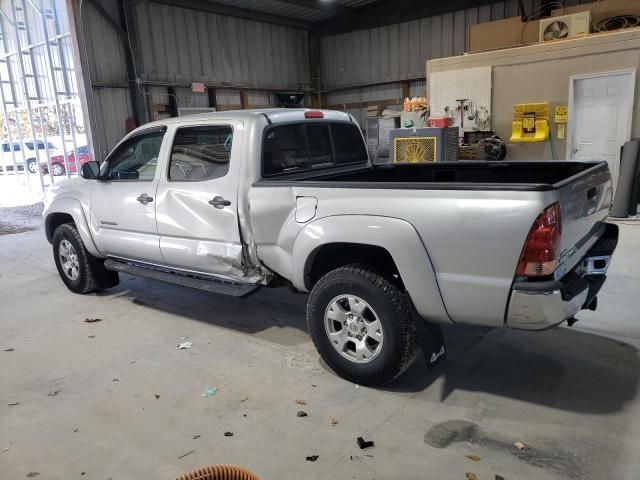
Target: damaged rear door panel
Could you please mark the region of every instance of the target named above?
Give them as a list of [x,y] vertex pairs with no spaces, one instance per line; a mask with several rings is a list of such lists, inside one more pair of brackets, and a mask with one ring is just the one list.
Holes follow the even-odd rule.
[[243,271],[243,251],[238,222],[238,210],[237,193],[240,173],[242,145],[242,121],[230,120],[222,123],[188,123],[174,127],[171,132],[172,141],[166,169],[158,188],[157,202],[158,232],[160,236],[160,249],[167,266],[211,274],[226,278],[248,280]]

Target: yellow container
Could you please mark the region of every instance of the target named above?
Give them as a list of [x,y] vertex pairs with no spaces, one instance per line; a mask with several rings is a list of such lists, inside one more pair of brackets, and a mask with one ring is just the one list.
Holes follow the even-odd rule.
[[512,128],[512,133],[509,141],[516,143],[523,142],[537,142],[546,141],[549,137],[549,102],[540,103],[518,104],[514,105]]

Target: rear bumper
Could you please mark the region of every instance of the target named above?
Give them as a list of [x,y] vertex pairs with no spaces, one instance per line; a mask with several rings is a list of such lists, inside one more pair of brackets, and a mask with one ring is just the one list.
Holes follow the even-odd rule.
[[606,280],[606,272],[610,263],[611,257],[617,245],[618,235],[618,226],[607,223],[605,232],[599,240],[587,253],[574,269],[559,281],[537,282],[515,282],[512,288],[506,316],[506,323],[509,328],[531,330],[542,330],[555,326],[572,317],[579,311],[586,308],[595,308],[595,301],[597,294]]

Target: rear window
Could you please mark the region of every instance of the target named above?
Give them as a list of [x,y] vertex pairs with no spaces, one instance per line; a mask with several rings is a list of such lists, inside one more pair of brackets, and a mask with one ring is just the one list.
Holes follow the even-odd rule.
[[302,123],[271,126],[266,130],[263,142],[263,176],[267,177],[277,175],[367,161],[367,152],[360,131],[354,123],[324,123]]

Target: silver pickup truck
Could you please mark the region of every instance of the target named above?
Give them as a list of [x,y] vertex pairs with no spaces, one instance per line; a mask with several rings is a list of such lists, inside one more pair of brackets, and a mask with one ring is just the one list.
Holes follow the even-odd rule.
[[375,166],[369,161],[362,133],[350,115],[341,112],[300,109],[273,109],[203,114],[154,122],[138,128],[125,137],[100,165],[94,162],[83,165],[83,177],[57,182],[46,191],[44,219],[59,275],[70,290],[81,294],[117,285],[120,272],[241,297],[262,286],[290,285],[299,292],[308,292],[307,324],[313,340],[324,361],[342,377],[361,384],[383,384],[404,371],[420,345],[429,364],[439,363],[447,353],[438,325],[461,324],[540,330],[568,321],[581,309],[594,309],[618,236],[617,226],[604,223],[611,204],[612,186],[606,162],[468,162]]

